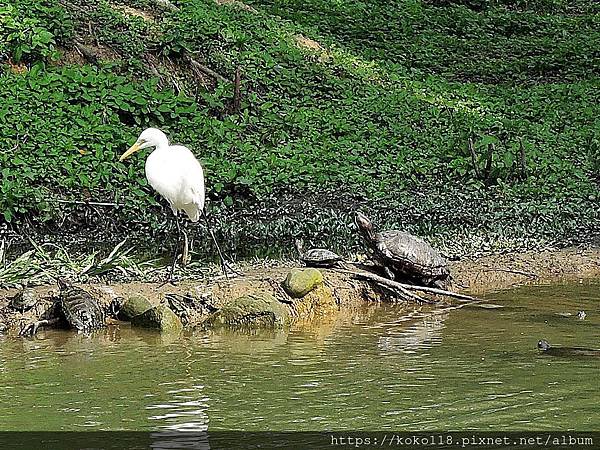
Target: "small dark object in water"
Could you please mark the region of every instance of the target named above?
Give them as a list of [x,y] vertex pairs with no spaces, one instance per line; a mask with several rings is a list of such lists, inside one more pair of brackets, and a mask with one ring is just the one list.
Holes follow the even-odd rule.
[[[62,315],[70,327],[82,332],[89,332],[106,326],[104,313],[98,303],[87,291],[75,286],[63,279],[58,279],[58,285],[60,290],[58,302],[59,306],[59,315]],[[40,320],[24,327],[20,334],[23,335],[34,335],[41,325],[51,325],[56,323],[60,320],[58,316],[53,318]]]
[[543,354],[547,354],[551,356],[572,357],[600,357],[600,349],[585,348],[579,347],[552,347],[548,341],[541,339],[543,340],[538,341],[537,347]]
[[320,248],[316,248],[305,251],[303,249],[303,244],[301,240],[296,240],[295,242],[297,250],[300,255],[300,260],[310,267],[319,267],[328,268],[333,267],[340,262],[343,261],[343,257],[329,250]]
[[38,299],[37,295],[33,289],[25,288],[12,297],[10,301],[9,306],[13,309],[22,313],[24,313],[33,307],[37,303]]
[[393,230],[375,233],[371,221],[358,211],[355,218],[356,225],[367,244],[373,251],[376,260],[385,270],[388,278],[394,280],[397,274],[405,276],[419,284],[445,289],[444,285],[451,275],[447,262],[438,251],[422,239],[405,232]]
[[579,310],[577,316],[579,320],[584,320],[586,316],[586,315],[585,311],[581,310],[580,312]]

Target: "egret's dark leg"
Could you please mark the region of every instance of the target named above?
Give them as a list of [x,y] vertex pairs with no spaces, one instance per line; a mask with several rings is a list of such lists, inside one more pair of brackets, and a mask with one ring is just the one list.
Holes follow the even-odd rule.
[[167,281],[169,283],[173,283],[174,279],[173,278],[174,271],[181,242],[181,230],[178,215],[175,215],[175,219],[177,227],[177,239],[174,251],[172,262],[170,269],[169,274]]
[[181,266],[183,267],[187,266],[187,265],[189,261],[189,240],[185,225],[184,224],[182,231],[183,240],[183,244],[181,260]]
[[235,274],[241,275],[240,273],[233,269],[227,262],[222,252],[208,220],[208,218],[203,210],[201,210],[201,213],[204,218],[210,235],[217,249],[219,256],[220,260],[221,268],[226,277],[228,278],[228,269]]

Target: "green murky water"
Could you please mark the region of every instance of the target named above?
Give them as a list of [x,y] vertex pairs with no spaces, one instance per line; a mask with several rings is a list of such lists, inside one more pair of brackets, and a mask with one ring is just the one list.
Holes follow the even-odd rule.
[[[580,284],[524,288],[490,297],[491,302],[505,306],[499,309],[469,307],[443,312],[425,308],[411,313],[400,306],[367,306],[353,316],[306,331],[241,333],[221,331],[191,333],[171,341],[154,334],[121,327],[88,337],[68,332],[42,331],[37,339],[0,339],[0,421],[2,430],[155,430],[164,429],[319,430],[338,429],[451,430],[472,429],[487,430],[600,429],[598,378],[600,371],[600,358],[567,359],[537,355],[536,344],[541,337],[559,345],[600,347],[600,284]],[[576,313],[580,308],[588,313],[584,321],[561,313]]]

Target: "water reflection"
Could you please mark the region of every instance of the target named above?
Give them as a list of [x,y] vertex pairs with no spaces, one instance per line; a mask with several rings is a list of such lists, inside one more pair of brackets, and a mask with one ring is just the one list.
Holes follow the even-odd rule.
[[208,408],[209,398],[203,394],[204,385],[190,385],[188,380],[183,381],[162,383],[162,386],[174,387],[165,393],[171,397],[166,403],[153,404],[146,406],[146,410],[150,411],[151,415],[147,418],[152,421],[157,421],[159,428],[174,431],[187,431],[202,432],[208,429],[209,418],[207,412]]
[[413,354],[425,349],[429,349],[436,345],[440,345],[442,341],[442,332],[445,327],[445,322],[449,316],[449,312],[440,312],[433,311],[419,318],[414,318],[411,321],[402,323],[403,327],[401,330],[391,329],[389,335],[381,336],[378,341],[378,347],[382,350],[388,352],[393,351]]

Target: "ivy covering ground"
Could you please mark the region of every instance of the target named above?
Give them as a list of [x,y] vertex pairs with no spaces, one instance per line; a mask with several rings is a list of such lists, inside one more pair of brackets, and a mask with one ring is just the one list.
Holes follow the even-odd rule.
[[[256,251],[290,249],[294,236],[346,250],[358,241],[352,225],[352,212],[360,208],[385,227],[399,227],[426,237],[452,255],[591,241],[600,229],[600,7],[597,2],[557,0],[372,1],[264,0],[219,4],[211,0],[178,1],[178,10],[162,9],[150,0],[88,2],[81,0],[0,0],[0,219],[7,230],[27,235],[55,234],[86,239],[91,245],[133,233],[152,247],[170,226],[166,207],[144,180],[144,154],[119,164],[118,157],[147,125],[161,128],[176,142],[186,143],[202,161],[207,175],[210,215],[227,247],[241,255]],[[235,107],[233,84],[193,70],[190,58],[232,81],[237,67],[241,73],[241,105]],[[78,54],[76,45],[95,49],[99,61]]]

